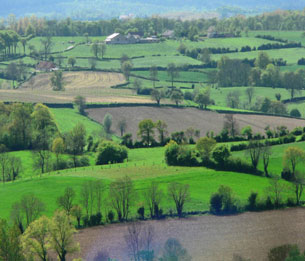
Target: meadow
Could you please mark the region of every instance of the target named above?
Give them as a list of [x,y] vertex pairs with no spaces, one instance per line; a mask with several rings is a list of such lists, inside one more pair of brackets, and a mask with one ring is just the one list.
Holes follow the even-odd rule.
[[[305,142],[297,142],[297,143],[272,146],[271,149],[271,153],[269,169],[270,174],[274,174],[275,175],[280,176],[284,166],[283,162],[283,158],[284,152],[288,147],[298,147],[302,149],[305,149]],[[245,151],[240,151],[238,152],[234,152],[233,155],[237,157],[244,158],[249,162],[250,162],[250,158]],[[305,167],[305,162],[302,162],[298,165],[297,170],[299,171],[303,171]],[[262,159],[257,168],[263,171],[263,164]]]
[[[165,193],[162,207],[167,214],[170,209],[175,209],[173,204],[166,195],[166,188],[169,183],[174,181],[189,185],[191,198],[190,202],[186,204],[186,211],[205,211],[209,209],[209,201],[211,194],[215,192],[221,184],[231,187],[239,201],[241,205],[246,204],[250,191],[257,191],[262,198],[268,194],[267,189],[270,185],[267,178],[239,173],[216,171],[200,167],[169,167],[163,162],[164,148],[150,148],[148,149],[135,149],[129,151],[129,161],[125,163],[103,166],[93,166],[67,170],[45,174],[40,178],[37,176],[3,184],[0,193],[0,197],[6,199],[0,202],[1,211],[0,218],[8,218],[12,204],[21,198],[24,194],[33,193],[38,196],[46,204],[46,209],[45,214],[50,216],[57,207],[56,198],[63,193],[64,189],[68,186],[73,187],[77,195],[76,202],[79,202],[81,185],[88,180],[102,180],[105,186],[104,191],[104,198],[106,201],[108,190],[108,186],[110,182],[120,177],[129,176],[134,182],[137,195],[135,202],[132,209],[131,216],[136,216],[136,209],[143,204],[142,192],[153,181],[159,182],[161,187]],[[103,210],[108,209],[108,207],[104,201]],[[287,192],[286,196],[293,196],[292,193]]]

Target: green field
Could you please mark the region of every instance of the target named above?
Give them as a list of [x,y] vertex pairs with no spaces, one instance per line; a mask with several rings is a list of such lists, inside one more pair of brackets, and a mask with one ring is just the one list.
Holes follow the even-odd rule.
[[270,35],[276,38],[278,38],[290,41],[296,42],[300,42],[303,44],[305,44],[305,38],[302,31],[251,31],[248,33],[249,37],[254,37],[257,35]]
[[[215,171],[200,167],[170,167],[166,166],[163,160],[164,148],[149,149],[137,149],[129,151],[129,162],[127,163],[104,166],[98,166],[60,171],[59,173],[46,174],[41,178],[36,177],[29,179],[4,184],[0,192],[0,197],[6,199],[0,202],[1,213],[0,217],[7,218],[9,215],[11,205],[25,194],[33,192],[46,204],[47,209],[45,214],[51,215],[57,207],[56,202],[56,198],[63,193],[65,187],[70,186],[74,188],[77,193],[77,202],[79,199],[79,193],[81,185],[84,181],[91,179],[103,179],[105,186],[117,178],[127,175],[131,177],[135,183],[135,187],[138,194],[131,215],[135,216],[136,207],[143,204],[142,191],[153,181],[158,181],[165,192],[168,183],[175,181],[190,185],[191,200],[186,206],[186,211],[201,211],[208,210],[210,195],[216,191],[220,185],[226,185],[231,187],[241,204],[245,204],[248,197],[251,191],[257,191],[261,197],[265,197],[269,182],[267,178],[238,173]],[[165,194],[162,206],[165,212],[175,207]],[[108,192],[107,185],[104,191],[104,199]]]
[[[284,152],[287,148],[292,146],[299,147],[303,149],[305,149],[305,142],[296,142],[298,143],[280,145],[274,146],[271,147],[272,154],[270,158],[269,168],[269,172],[276,175],[280,175],[283,169],[283,158]],[[234,152],[233,155],[237,157],[246,158],[250,163],[250,159],[249,157],[245,151],[240,151],[238,152]],[[302,162],[297,169],[298,170],[302,171],[305,167],[305,162]],[[258,168],[263,171],[263,164],[261,160],[258,166]]]
[[[246,94],[246,89],[250,87],[226,87],[224,88],[211,88],[211,98],[215,101],[215,105],[226,107],[227,105],[226,98],[228,93],[231,92],[238,92],[240,96],[240,106],[242,109],[242,104],[246,102],[247,103],[248,102],[248,98]],[[266,97],[272,100],[276,100],[275,96],[276,92],[281,94],[281,98],[282,100],[291,98],[289,93],[286,89],[280,88],[275,88],[257,87],[253,87],[254,89],[254,93],[252,101],[253,105],[257,99],[263,99]],[[304,91],[299,92],[296,97],[299,96],[303,96],[305,93]],[[296,105],[288,105],[292,107],[296,107]]]
[[[180,72],[179,71],[179,76],[174,79],[176,81],[181,81],[200,82],[208,82],[208,75],[207,73],[211,70],[207,70],[203,72],[184,71]],[[157,76],[158,80],[163,81],[171,81],[171,80],[167,72],[165,71],[159,71]],[[144,77],[149,78],[151,78],[150,73],[149,71],[133,71],[132,73],[135,75]]]
[[92,120],[85,116],[80,115],[76,110],[72,109],[50,109],[54,117],[60,131],[60,132],[64,133],[69,131],[73,129],[73,127],[80,123],[84,125],[87,132],[87,136],[91,135],[94,137],[101,137],[105,136],[105,134],[104,127],[100,124]]
[[[282,58],[287,61],[288,64],[297,64],[298,60],[304,57],[305,57],[305,49],[303,48],[290,48],[286,49],[274,49],[263,52],[267,52],[270,58],[275,59]],[[260,51],[253,51],[249,52],[230,53],[226,54],[216,54],[212,55],[212,59],[216,60],[220,60],[222,56],[226,56],[232,59],[252,59],[257,58]]]
[[[191,193],[191,201],[187,206],[187,211],[202,211],[208,209],[210,195],[217,190],[218,187],[223,184],[231,187],[236,195],[240,200],[240,204],[245,204],[248,196],[251,191],[256,191],[262,196],[266,196],[266,189],[269,185],[268,179],[240,173],[216,171],[200,167],[168,167],[164,162],[164,148],[150,148],[148,149],[139,149],[129,150],[129,161],[126,163],[104,166],[94,166],[61,171],[56,173],[44,174],[42,178],[27,175],[27,179],[5,184],[0,192],[0,196],[8,195],[5,201],[0,202],[0,206],[3,210],[0,217],[7,217],[12,203],[26,193],[35,192],[47,206],[46,214],[51,215],[56,208],[56,199],[62,192],[66,186],[71,186],[79,193],[81,184],[88,179],[102,179],[107,186],[114,179],[129,175],[134,181],[138,195],[135,206],[139,206],[143,203],[142,192],[149,184],[153,180],[159,182],[164,190],[169,182],[176,181],[190,185]],[[270,164],[270,172],[278,174],[281,170],[281,163],[283,151],[285,148],[292,145],[286,145],[274,146]],[[166,211],[175,208],[165,196],[163,206]],[[29,165],[31,153],[30,152],[18,152]],[[237,152],[232,155],[244,157],[244,152]],[[305,148],[305,143],[296,143],[295,145]],[[133,208],[132,215],[135,215],[135,208]],[[107,194],[107,187],[104,192]],[[91,155],[92,159],[95,155]]]

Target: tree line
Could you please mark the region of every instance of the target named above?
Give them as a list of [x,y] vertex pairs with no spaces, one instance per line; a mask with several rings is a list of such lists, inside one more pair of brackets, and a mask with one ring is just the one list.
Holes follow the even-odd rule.
[[250,30],[298,30],[300,31],[305,30],[305,15],[303,11],[275,11],[268,13],[249,17],[239,16],[223,19],[218,19],[214,18],[210,19],[187,20],[185,21],[160,17],[124,19],[119,19],[92,21],[78,21],[68,18],[60,20],[50,20],[43,18],[38,18],[34,16],[16,19],[15,15],[11,15],[7,20],[0,24],[0,28],[5,28],[16,31],[21,35],[25,35],[44,36],[48,35],[57,36],[82,36],[86,34],[93,36],[109,35],[115,32],[126,33],[136,33],[142,35],[162,34],[165,30],[174,30],[176,37],[186,37],[192,40],[196,40],[199,36],[206,35],[208,29],[213,26],[218,33],[227,33],[238,36],[243,32],[247,35]]

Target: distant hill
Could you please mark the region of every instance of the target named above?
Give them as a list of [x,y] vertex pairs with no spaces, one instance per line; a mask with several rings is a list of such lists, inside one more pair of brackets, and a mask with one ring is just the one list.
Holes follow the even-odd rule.
[[12,13],[18,16],[22,16],[34,14],[38,16],[57,18],[71,17],[75,19],[88,20],[119,17],[123,15],[132,15],[141,17],[150,16],[154,14],[159,14],[188,12],[193,12],[197,14],[203,12],[213,12],[217,11],[219,15],[223,17],[238,14],[256,14],[267,11],[271,11],[277,9],[303,9],[305,6],[305,0],[294,0],[292,1],[282,0],[205,0],[12,0],[8,1],[1,1],[0,16],[4,17]]

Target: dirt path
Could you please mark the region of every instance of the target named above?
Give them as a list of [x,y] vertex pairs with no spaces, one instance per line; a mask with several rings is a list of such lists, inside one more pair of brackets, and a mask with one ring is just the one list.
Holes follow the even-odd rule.
[[[246,213],[236,216],[223,217],[207,216],[192,217],[187,219],[170,219],[159,221],[147,221],[142,223],[153,225],[155,232],[154,242],[153,244],[157,254],[169,237],[173,237],[179,239],[183,246],[187,249],[193,260],[223,261],[232,260],[233,254],[238,254],[253,261],[264,261],[270,248],[284,244],[290,243],[299,245],[301,249],[304,249],[305,234],[305,208],[298,208],[276,211],[271,211],[256,213]],[[110,257],[116,260],[130,260],[126,256],[126,248],[124,238],[127,228],[127,224],[118,224],[104,227],[92,228],[83,230],[77,235],[77,239],[81,244],[82,253],[85,260],[94,260],[95,255],[100,251],[104,253],[108,253]]]

